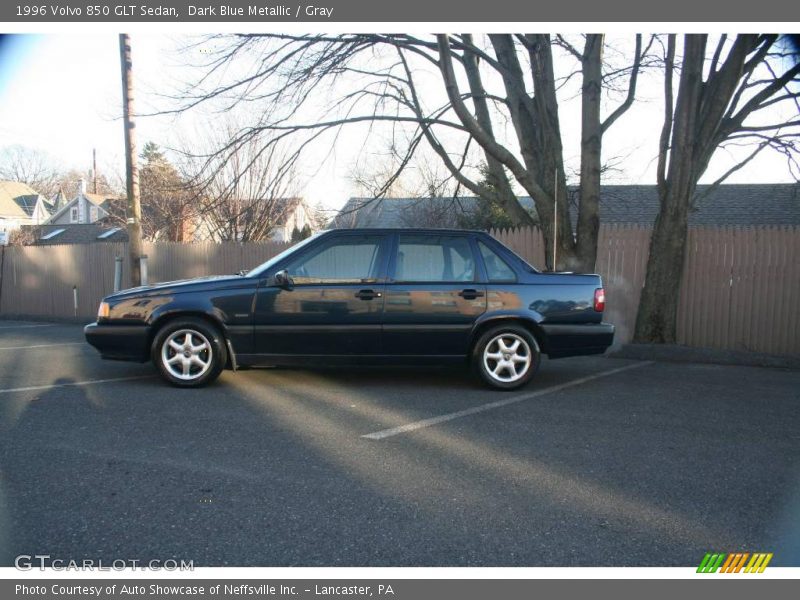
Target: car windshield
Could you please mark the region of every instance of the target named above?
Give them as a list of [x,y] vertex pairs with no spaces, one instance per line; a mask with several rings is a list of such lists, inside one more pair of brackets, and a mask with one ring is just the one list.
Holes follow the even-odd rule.
[[292,246],[251,270],[245,275],[248,277],[259,277],[269,269],[290,254],[305,246],[318,237],[323,232],[319,232]]

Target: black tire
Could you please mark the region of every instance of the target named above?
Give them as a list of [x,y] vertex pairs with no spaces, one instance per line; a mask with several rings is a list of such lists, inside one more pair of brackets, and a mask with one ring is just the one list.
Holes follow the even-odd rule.
[[[217,379],[227,362],[227,349],[225,340],[219,329],[202,319],[191,317],[179,317],[166,323],[155,335],[151,349],[151,359],[163,378],[173,386],[184,388],[196,388],[205,386]],[[169,342],[173,342],[186,349],[180,352]],[[188,375],[184,369],[184,359],[190,365]],[[176,362],[172,365],[168,364],[168,359]],[[207,350],[202,349],[205,343]],[[189,342],[186,346],[187,334]]]
[[[541,359],[540,349],[534,336],[524,327],[516,324],[497,325],[482,334],[474,346],[472,357],[472,366],[484,382],[494,389],[503,390],[514,390],[526,385],[534,376],[539,367]],[[488,354],[498,355],[500,359],[487,358],[487,346],[489,346]],[[520,342],[513,352],[510,349],[516,341]],[[526,354],[529,359],[527,365],[523,360]],[[500,345],[500,339],[504,343],[505,351]],[[497,372],[493,372],[493,367]]]

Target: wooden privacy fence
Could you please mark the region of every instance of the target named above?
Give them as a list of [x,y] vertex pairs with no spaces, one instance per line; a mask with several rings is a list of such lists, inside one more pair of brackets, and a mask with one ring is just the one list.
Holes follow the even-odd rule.
[[[755,227],[698,227],[690,229],[687,258],[679,294],[678,342],[693,346],[800,355],[800,227]],[[125,244],[99,244],[38,247],[7,247],[4,252],[0,296],[0,315],[92,319],[101,298],[113,290],[114,256],[128,257]],[[607,297],[607,320],[617,325],[617,342],[624,343],[631,338],[644,277],[651,227],[604,224],[600,229],[597,270],[603,276]],[[203,243],[187,244],[163,243],[145,244],[151,283],[212,274],[231,274],[256,265],[284,250],[288,243]],[[544,245],[540,230],[528,228],[490,232],[535,266],[544,265]],[[127,257],[124,263],[123,287],[129,285]],[[78,309],[73,308],[73,287],[77,289]]]
[[[7,247],[4,252],[0,293],[0,315],[90,319],[94,317],[101,298],[113,292],[115,257],[123,256],[123,288],[130,287],[130,274],[126,243],[96,243],[91,244],[15,247]],[[218,243],[206,242],[188,244],[162,243],[144,243],[144,252],[148,257],[148,278],[151,283],[177,280],[207,275],[233,274],[242,269],[252,268],[289,247],[288,243],[264,242],[243,243],[229,242]],[[74,288],[77,293],[77,312],[74,307]]]
[[[680,289],[675,291],[679,296],[677,338],[679,343],[691,346],[782,354],[800,354],[800,226],[769,226],[747,227],[690,227],[684,270]],[[600,229],[596,271],[602,275],[607,299],[606,320],[617,325],[616,341],[622,344],[631,340],[647,262],[651,228],[637,225],[602,225]],[[540,231],[535,229],[491,231],[493,235],[534,265],[544,265],[544,243]]]

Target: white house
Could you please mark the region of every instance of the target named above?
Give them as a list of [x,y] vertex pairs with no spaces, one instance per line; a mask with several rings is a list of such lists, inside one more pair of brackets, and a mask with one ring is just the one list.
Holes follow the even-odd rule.
[[315,221],[311,210],[303,199],[294,197],[296,198],[291,198],[281,199],[283,206],[279,217],[271,234],[271,240],[279,242],[284,242],[291,241],[293,230],[302,231],[306,224],[312,232],[316,232],[318,227]]

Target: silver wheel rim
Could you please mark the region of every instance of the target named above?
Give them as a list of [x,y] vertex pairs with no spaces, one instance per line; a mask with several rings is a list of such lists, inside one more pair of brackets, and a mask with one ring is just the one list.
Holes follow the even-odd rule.
[[171,375],[178,379],[185,381],[195,380],[203,376],[211,367],[213,356],[212,347],[208,339],[200,332],[190,329],[180,329],[170,334],[162,345],[161,358],[162,364]]
[[509,383],[517,381],[526,375],[531,367],[533,360],[531,348],[527,341],[519,335],[512,333],[503,333],[494,337],[485,347],[483,354],[483,360],[486,371],[492,379],[504,383]]

